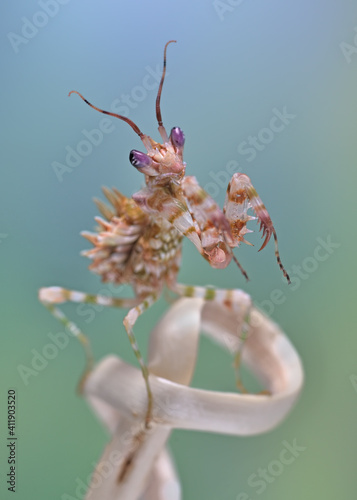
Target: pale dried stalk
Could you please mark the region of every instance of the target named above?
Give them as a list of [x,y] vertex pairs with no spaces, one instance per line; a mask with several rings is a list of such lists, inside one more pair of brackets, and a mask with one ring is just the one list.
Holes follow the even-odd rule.
[[243,361],[272,394],[271,396],[207,391],[188,387],[195,367],[199,334],[201,328],[225,348],[233,352],[238,348],[242,321],[241,313],[230,312],[222,305],[200,299],[180,299],[172,307],[151,333],[149,352],[150,381],[154,396],[153,422],[150,430],[145,429],[143,422],[146,414],[147,396],[141,373],[138,369],[113,356],[109,356],[100,362],[88,379],[85,386],[85,395],[93,409],[112,434],[112,439],[106,448],[94,473],[86,500],[177,500],[181,498],[179,482],[170,458],[164,448],[172,428],[183,428],[237,435],[252,435],[270,430],[284,418],[298,397],[303,381],[303,373],[300,360],[292,345],[276,324],[257,310],[253,309],[249,337],[244,346]]

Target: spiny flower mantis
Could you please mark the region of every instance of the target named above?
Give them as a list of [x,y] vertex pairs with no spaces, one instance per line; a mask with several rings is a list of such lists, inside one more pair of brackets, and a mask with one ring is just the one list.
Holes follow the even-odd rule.
[[[172,40],[165,45],[163,70],[156,101],[156,116],[162,143],[157,142],[142,132],[132,120],[124,116],[105,111],[91,104],[78,91],[71,91],[69,95],[75,93],[91,107],[100,112],[124,120],[142,140],[146,153],[135,150],[130,151],[129,160],[136,169],[144,174],[146,186],[129,199],[117,190],[103,189],[111,207],[98,200],[97,205],[103,217],[95,218],[100,227],[97,233],[82,233],[95,246],[83,254],[92,259],[91,270],[101,276],[102,280],[116,285],[131,284],[135,293],[135,298],[113,298],[54,287],[42,288],[39,293],[40,301],[83,343],[87,358],[87,374],[91,370],[93,362],[88,340],[75,324],[66,317],[56,305],[67,301],[98,304],[106,306],[130,308],[124,320],[124,325],[134,352],[140,364],[146,387],[148,402],[145,420],[148,427],[152,418],[153,399],[148,370],[135,339],[133,328],[138,317],[159,298],[165,286],[180,296],[202,298],[224,304],[227,309],[243,308],[248,325],[251,306],[251,298],[241,290],[221,290],[210,287],[189,286],[177,283],[177,275],[180,267],[182,240],[184,235],[191,241],[204,258],[213,268],[224,269],[233,259],[247,280],[247,274],[233,253],[233,249],[245,241],[245,235],[251,231],[247,227],[247,221],[258,219],[264,240],[260,250],[266,246],[272,235],[275,241],[275,255],[280,268],[289,283],[289,277],[280,259],[277,237],[271,218],[247,175],[236,172],[229,183],[223,210],[218,205],[199,184],[195,177],[185,175],[187,165],[183,160],[185,137],[180,127],[173,127],[169,136],[163,124],[160,105],[161,94],[166,72],[166,50]],[[240,349],[236,357],[236,365],[238,373]],[[250,208],[256,216],[247,215]]]

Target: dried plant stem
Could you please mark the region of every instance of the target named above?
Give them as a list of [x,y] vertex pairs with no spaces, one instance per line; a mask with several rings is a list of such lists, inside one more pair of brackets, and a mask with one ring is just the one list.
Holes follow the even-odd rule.
[[[225,348],[233,352],[239,347],[240,327],[244,319],[236,312],[229,312],[224,306],[201,299],[179,299],[152,332],[150,339],[149,360],[150,380],[154,398],[153,419],[151,429],[146,429],[144,422],[147,404],[147,396],[140,370],[111,355],[101,361],[85,383],[85,395],[93,409],[112,434],[112,439],[106,448],[93,476],[91,488],[86,498],[90,500],[136,500],[140,498],[161,500],[181,498],[179,484],[171,461],[164,448],[172,428],[177,428],[215,432],[236,435],[252,435],[270,430],[285,417],[298,397],[303,381],[303,373],[300,360],[292,345],[276,324],[256,309],[252,310],[252,319],[242,359],[270,391],[271,395],[259,395],[215,392],[188,387],[195,366],[199,332],[201,328]],[[103,475],[111,463],[111,473]]]

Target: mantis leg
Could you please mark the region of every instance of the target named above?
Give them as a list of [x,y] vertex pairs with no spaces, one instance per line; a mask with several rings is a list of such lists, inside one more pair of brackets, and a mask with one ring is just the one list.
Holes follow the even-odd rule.
[[134,335],[133,326],[140,315],[157,300],[156,294],[152,294],[143,299],[137,298],[128,299],[116,298],[100,295],[87,294],[83,292],[75,291],[59,287],[50,287],[48,288],[41,288],[39,292],[39,298],[41,302],[53,315],[57,319],[62,322],[72,335],[78,339],[82,345],[84,349],[86,357],[86,364],[84,372],[80,380],[79,385],[80,391],[83,386],[86,377],[93,367],[94,361],[88,338],[77,326],[74,322],[70,321],[64,314],[55,304],[63,303],[68,301],[72,302],[96,304],[106,306],[124,308],[131,307],[123,322],[132,348],[141,368],[148,395],[148,406],[146,418],[146,426],[148,427],[151,419],[153,399],[148,377],[148,370],[145,364]]
[[243,385],[240,372],[242,351],[243,351],[245,341],[247,340],[250,326],[250,314],[252,306],[252,302],[250,296],[241,290],[237,289],[219,289],[208,286],[207,287],[193,286],[181,284],[176,284],[171,288],[181,296],[188,297],[195,297],[215,301],[223,305],[229,309],[233,309],[239,311],[244,311],[244,319],[238,336],[241,341],[234,357],[234,365],[236,381],[236,385],[239,390],[244,393],[248,392]]
[[267,210],[247,175],[240,173],[235,173],[232,178],[228,186],[224,207],[224,213],[231,226],[231,237],[230,246],[233,248],[243,242],[250,244],[243,238],[248,232],[253,232],[246,227],[247,222],[255,218],[247,214],[248,210],[252,209],[258,219],[264,240],[259,252],[267,245],[272,235],[275,243],[275,256],[278,264],[286,280],[290,283],[290,278],[282,263],[279,252],[277,235],[271,219]]
[[66,315],[56,306],[49,302],[41,301],[44,306],[48,309],[55,318],[61,322],[64,326],[81,344],[83,348],[85,353],[86,361],[85,368],[82,374],[78,383],[78,389],[79,393],[83,393],[83,385],[87,376],[91,371],[94,365],[94,359],[92,351],[88,337],[79,329],[75,323],[68,319]]
[[155,294],[150,294],[141,303],[131,309],[130,310],[124,319],[123,323],[128,335],[132,348],[139,363],[145,383],[148,397],[148,403],[145,421],[146,428],[149,428],[152,417],[153,397],[149,381],[149,374],[147,366],[144,362],[134,335],[133,328],[139,316],[153,304],[159,297]]

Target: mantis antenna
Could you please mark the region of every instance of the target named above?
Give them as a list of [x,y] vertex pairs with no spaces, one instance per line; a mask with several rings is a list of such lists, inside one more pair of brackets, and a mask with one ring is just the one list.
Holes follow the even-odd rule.
[[159,127],[162,127],[163,125],[160,106],[161,94],[164,81],[166,72],[166,56],[167,48],[170,43],[176,43],[176,40],[171,40],[166,43],[164,50],[164,55],[163,70],[161,79],[160,83],[156,100],[156,114]]
[[144,136],[144,135],[139,128],[133,121],[126,117],[121,115],[106,111],[99,108],[93,105],[78,92],[73,90],[74,91],[69,92],[68,96],[69,96],[73,93],[77,94],[84,102],[94,109],[104,114],[106,114],[120,119],[124,121],[129,124],[134,131],[141,138],[145,137]]

